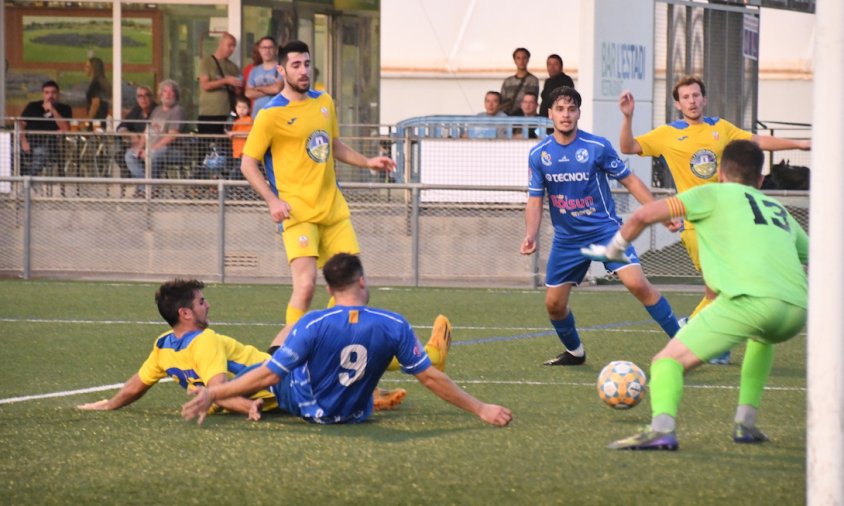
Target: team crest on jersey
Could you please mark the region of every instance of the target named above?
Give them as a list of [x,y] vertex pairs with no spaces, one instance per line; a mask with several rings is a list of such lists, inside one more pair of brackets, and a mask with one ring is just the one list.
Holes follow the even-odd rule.
[[542,151],[541,154],[540,159],[541,157],[541,163],[546,166],[551,166],[552,164],[552,159],[549,153],[545,151]]
[[328,134],[322,130],[317,130],[310,135],[307,141],[306,148],[308,156],[317,163],[324,163],[328,160],[330,153],[330,142]]
[[329,112],[327,108],[326,107],[322,107],[321,110],[322,115],[326,118],[330,117],[329,116]]
[[589,159],[589,154],[587,150],[583,148],[581,148],[576,151],[575,157],[578,162],[582,163],[586,163]]
[[715,141],[719,140],[720,136],[718,132],[717,131],[713,131],[715,132],[712,132],[713,138]]
[[305,235],[301,235],[298,239],[298,244],[299,242],[300,247],[305,248],[308,246],[309,242],[309,238]]
[[708,179],[714,176],[717,171],[717,158],[714,152],[708,149],[700,149],[693,154],[690,163],[690,168],[693,174],[699,178],[704,179]]

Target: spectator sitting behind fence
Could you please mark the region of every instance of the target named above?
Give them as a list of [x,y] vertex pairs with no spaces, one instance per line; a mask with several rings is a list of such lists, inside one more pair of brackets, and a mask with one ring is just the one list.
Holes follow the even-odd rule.
[[[157,105],[153,97],[153,92],[151,88],[145,85],[141,85],[136,88],[135,93],[136,103],[124,118],[117,128],[118,133],[128,134],[128,142],[129,146],[127,150],[135,150],[137,153],[138,146],[143,146],[144,138],[143,133],[147,127],[149,117]],[[127,137],[123,137],[123,141],[126,142]],[[126,155],[124,152],[124,161]]]
[[72,110],[69,105],[59,102],[60,87],[55,81],[49,80],[42,85],[42,100],[34,101],[27,104],[21,114],[24,119],[21,123],[21,130],[20,139],[22,152],[30,158],[29,168],[24,175],[40,176],[46,164],[51,161],[58,162],[59,154],[59,137],[55,135],[39,135],[31,132],[64,132],[69,130],[70,126],[68,120],[72,118]]
[[519,47],[513,53],[513,59],[517,69],[515,74],[505,79],[502,84],[501,89],[501,110],[508,115],[512,115],[520,109],[520,103],[524,94],[528,92],[532,92],[537,95],[539,94],[539,81],[536,76],[527,71],[527,67],[530,57],[530,52],[525,48]]
[[[523,97],[521,102],[519,111],[511,116],[531,118],[537,118],[538,96],[532,92],[526,92]],[[524,125],[520,126],[515,126],[512,131],[514,138],[527,139],[537,139],[539,135],[537,127]]]
[[105,72],[105,66],[103,60],[97,57],[91,57],[86,62],[84,67],[86,74],[91,80],[88,88],[86,92],[86,100],[87,112],[86,117],[90,120],[83,123],[83,129],[88,130],[102,129],[106,126],[103,121],[94,121],[97,120],[103,120],[108,116],[109,106],[108,100],[111,94],[111,83],[107,78]]
[[184,131],[186,115],[184,110],[179,104],[180,92],[178,84],[174,81],[169,79],[161,82],[158,87],[160,104],[152,112],[149,117],[148,133],[146,137],[142,136],[139,145],[127,150],[125,157],[126,164],[133,177],[143,178],[145,174],[146,141],[150,142],[150,148],[152,172],[151,176],[158,179],[161,175],[165,164],[170,163],[181,163],[183,155],[174,145],[180,133]]
[[232,162],[228,164],[228,169],[233,178],[237,177],[242,180],[240,169],[241,159],[245,143],[253,124],[253,119],[250,114],[249,99],[245,97],[238,97],[236,103],[235,110],[237,118],[230,119],[226,126],[226,135],[231,139],[232,157]]
[[[478,114],[479,117],[506,117],[507,115],[501,111],[501,93],[494,91],[488,91],[485,96],[484,103],[484,112]],[[509,137],[509,129],[505,128],[497,128],[494,126],[483,126],[479,127],[471,127],[467,130],[466,137],[480,139],[493,139],[497,137]]]

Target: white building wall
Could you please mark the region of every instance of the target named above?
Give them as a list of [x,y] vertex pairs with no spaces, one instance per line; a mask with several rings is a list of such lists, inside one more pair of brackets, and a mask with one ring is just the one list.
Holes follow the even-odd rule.
[[[580,49],[581,0],[535,0],[523,3],[501,0],[382,0],[381,77],[381,123],[393,123],[409,117],[433,114],[475,114],[483,110],[483,94],[488,90],[498,90],[503,79],[515,71],[511,54],[517,46],[527,47],[532,54],[529,70],[542,80],[546,77],[545,60],[548,54],[557,53],[564,59],[565,71],[577,81]],[[770,121],[810,122],[812,109],[811,90],[811,64],[814,15],[762,8],[760,35],[760,66],[759,119]]]

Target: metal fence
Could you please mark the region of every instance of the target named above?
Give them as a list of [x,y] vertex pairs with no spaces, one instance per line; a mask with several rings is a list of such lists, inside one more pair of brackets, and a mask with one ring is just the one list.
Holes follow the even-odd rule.
[[[158,280],[174,276],[190,276],[218,282],[291,282],[281,238],[262,203],[244,181],[28,177],[0,178],[0,275],[27,278],[107,279],[116,280]],[[436,286],[541,286],[552,232],[545,212],[538,256],[524,257],[517,252],[524,235],[524,186],[479,187],[390,183],[344,183],[369,279],[383,285]],[[686,282],[698,278],[675,234],[657,225],[635,242],[647,275]],[[808,192],[773,192],[805,227],[808,220]],[[614,192],[620,214],[630,213],[638,205],[625,191]],[[593,277],[604,275],[598,264],[594,264]]]

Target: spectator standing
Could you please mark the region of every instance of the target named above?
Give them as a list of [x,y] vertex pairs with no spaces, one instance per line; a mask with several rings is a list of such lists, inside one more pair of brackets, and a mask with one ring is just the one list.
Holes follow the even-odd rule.
[[197,130],[201,134],[223,134],[225,123],[235,106],[235,98],[242,93],[243,85],[240,68],[229,59],[234,52],[237,44],[235,37],[228,33],[224,33],[221,37],[214,53],[204,58],[200,64],[199,78],[200,88],[198,124]]
[[563,60],[558,54],[550,54],[546,61],[546,66],[549,77],[545,80],[541,94],[541,102],[539,115],[543,117],[548,117],[548,111],[551,105],[549,100],[551,92],[555,89],[565,85],[574,89],[574,84],[572,78],[563,72]]
[[278,64],[277,57],[277,46],[274,38],[267,36],[260,39],[258,43],[261,59],[261,63],[255,65],[246,83],[245,96],[252,100],[252,109],[255,115],[268,103],[270,99],[279,93],[282,88],[282,82],[277,69]]
[[[159,85],[159,95],[160,105],[155,108],[149,118],[150,122],[148,126],[153,178],[159,178],[166,163],[179,163],[182,158],[182,154],[174,144],[179,134],[184,131],[186,116],[184,109],[179,105],[180,93],[178,85],[174,80],[164,80]],[[127,150],[125,157],[126,164],[133,177],[140,178],[144,177],[144,161],[146,154],[146,145],[143,141],[138,148]]]
[[243,83],[247,82],[252,69],[257,65],[259,65],[262,61],[262,59],[258,47],[260,42],[255,42],[257,43],[253,44],[251,56],[251,62],[245,66],[242,73],[242,77]]
[[[538,117],[537,115],[538,99],[537,95],[531,92],[526,92],[524,95],[520,104],[520,109],[511,116],[534,118]],[[520,126],[515,126],[512,132],[514,138],[529,139],[536,139],[541,135],[536,127]]]
[[22,118],[29,118],[22,121],[20,139],[22,152],[30,157],[29,167],[26,175],[40,175],[49,160],[58,160],[59,154],[59,137],[55,135],[42,135],[34,134],[30,132],[67,132],[70,127],[68,119],[72,118],[72,110],[69,105],[59,102],[60,89],[58,84],[51,80],[42,84],[42,100],[30,102],[25,107],[21,114]]
[[95,120],[103,120],[108,116],[109,106],[109,100],[111,93],[111,84],[106,76],[104,62],[99,57],[91,57],[86,61],[85,66],[86,75],[91,79],[89,86],[86,92],[86,102],[87,112],[86,116],[89,120],[84,123],[85,129],[91,130],[105,127],[104,122]]
[[501,87],[501,110],[507,115],[512,115],[520,109],[521,100],[525,92],[532,92],[538,96],[539,92],[539,82],[536,76],[527,71],[527,67],[530,57],[530,52],[525,48],[519,47],[513,53],[513,57],[516,67],[516,71],[515,75],[509,77],[504,80]]

